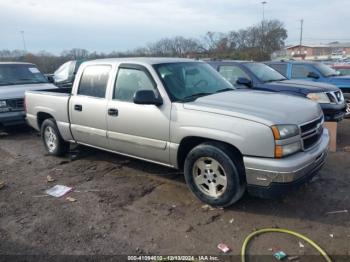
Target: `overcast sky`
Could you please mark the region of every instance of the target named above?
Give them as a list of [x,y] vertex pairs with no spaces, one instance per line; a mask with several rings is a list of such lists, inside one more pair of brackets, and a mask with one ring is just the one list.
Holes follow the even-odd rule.
[[[77,47],[100,52],[123,51],[139,47],[162,38],[180,35],[199,38],[209,31],[227,32],[233,30],[244,28],[257,23],[262,20],[262,7],[261,0],[124,0],[0,0],[0,49],[23,49],[20,31],[23,30],[28,51],[36,52],[44,50],[58,54],[63,50]],[[278,19],[283,21],[288,31],[287,43],[296,43],[299,37],[300,19],[304,18],[304,32],[305,42],[323,43],[338,39],[350,42],[350,0],[266,0],[265,13],[265,19]]]

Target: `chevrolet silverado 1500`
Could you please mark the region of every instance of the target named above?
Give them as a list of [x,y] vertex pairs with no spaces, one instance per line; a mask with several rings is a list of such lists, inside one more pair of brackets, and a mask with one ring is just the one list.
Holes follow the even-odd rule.
[[77,143],[125,155],[184,170],[185,179],[192,192],[202,201],[215,206],[228,206],[239,200],[245,191],[260,196],[269,196],[278,194],[313,177],[325,162],[329,139],[327,130],[323,128],[323,114],[319,104],[306,99],[282,94],[248,90],[237,90],[211,67],[205,63],[195,60],[171,58],[125,58],[121,59],[106,59],[84,62],[79,68],[71,93],[60,93],[52,91],[26,91],[27,120],[31,126],[41,131],[43,142],[50,155],[63,155],[68,149],[69,143]]

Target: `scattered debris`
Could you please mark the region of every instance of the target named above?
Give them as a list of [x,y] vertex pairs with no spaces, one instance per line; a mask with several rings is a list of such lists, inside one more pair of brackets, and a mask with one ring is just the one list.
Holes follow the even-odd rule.
[[332,214],[347,213],[348,213],[348,210],[339,210],[335,211],[331,211],[326,213],[326,215]]
[[1,181],[0,182],[0,189],[3,189],[5,186],[5,182]]
[[77,200],[75,198],[71,197],[67,197],[66,200],[68,200],[70,202],[76,202]]
[[232,250],[227,246],[227,245],[223,243],[219,243],[217,247],[218,247],[218,250],[219,248],[222,252],[226,253]]
[[209,209],[211,211],[216,210],[214,208],[209,205],[205,204],[207,205],[203,205],[202,208],[204,211],[208,211]]
[[305,247],[303,243],[299,241],[299,246],[300,248],[304,248]]
[[45,192],[49,195],[56,197],[61,197],[73,190],[73,188],[62,185],[57,185],[51,188],[46,190]]
[[346,146],[342,149],[346,152],[350,152],[350,146]]
[[176,207],[175,203],[173,206],[172,204],[172,208],[176,208]]
[[49,175],[47,177],[47,182],[52,182],[56,181],[54,178]]
[[299,259],[299,256],[289,256],[287,257],[289,261],[293,261]]
[[234,221],[234,218],[232,218],[229,222],[231,225]]
[[332,238],[334,238],[334,234],[330,234],[328,235]]
[[279,260],[282,260],[286,258],[287,256],[285,252],[281,251],[276,251],[278,252],[274,253],[274,257]]

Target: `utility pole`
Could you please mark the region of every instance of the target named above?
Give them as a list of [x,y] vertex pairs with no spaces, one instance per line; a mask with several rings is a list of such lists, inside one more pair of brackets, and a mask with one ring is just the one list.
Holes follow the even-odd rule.
[[24,36],[24,32],[22,29],[20,32],[22,37],[23,47],[24,51],[26,51],[26,45]]
[[300,27],[300,38],[299,47],[299,51],[300,55],[302,55],[301,52],[302,41],[303,33],[303,19],[301,19],[300,22],[301,26]]
[[261,2],[262,6],[262,20],[264,23],[265,17],[265,5],[268,3],[265,1],[263,1]]

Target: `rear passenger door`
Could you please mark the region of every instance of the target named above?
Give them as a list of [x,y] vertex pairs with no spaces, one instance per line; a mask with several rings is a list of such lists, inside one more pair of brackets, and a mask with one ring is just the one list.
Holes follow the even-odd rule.
[[90,65],[85,67],[80,79],[76,93],[71,96],[70,103],[70,116],[71,128],[74,139],[78,142],[104,148],[108,146],[106,117],[107,111],[107,105],[106,92],[112,67],[109,65]]
[[161,106],[134,104],[133,98],[136,91],[141,90],[152,90],[159,96],[156,82],[147,68],[140,65],[132,64],[122,64],[119,67],[113,89],[112,98],[108,105],[108,111],[107,118],[110,149],[122,153],[163,163],[169,163],[169,131],[171,103],[165,103]]

